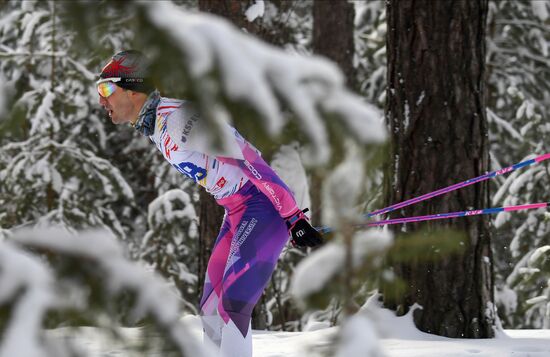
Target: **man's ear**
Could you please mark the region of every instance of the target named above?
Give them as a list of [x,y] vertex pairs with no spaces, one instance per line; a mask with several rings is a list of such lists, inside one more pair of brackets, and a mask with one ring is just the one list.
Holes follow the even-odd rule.
[[147,97],[147,95],[141,92],[134,91],[130,90],[128,90],[129,95],[132,99],[133,100],[146,99]]

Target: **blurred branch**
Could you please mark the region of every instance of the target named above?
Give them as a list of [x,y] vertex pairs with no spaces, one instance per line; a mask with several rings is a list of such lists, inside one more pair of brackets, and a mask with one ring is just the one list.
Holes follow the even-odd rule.
[[14,51],[12,52],[0,52],[0,57],[5,58],[20,56],[37,57],[62,57],[67,55],[67,53],[65,52],[57,51],[59,52],[43,51],[34,52],[24,51]]

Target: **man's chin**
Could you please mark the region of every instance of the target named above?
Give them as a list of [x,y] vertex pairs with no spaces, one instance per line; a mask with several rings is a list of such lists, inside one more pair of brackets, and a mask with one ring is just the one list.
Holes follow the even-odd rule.
[[124,124],[128,122],[128,120],[126,120],[119,118],[115,117],[111,117],[111,120],[113,124],[118,125]]

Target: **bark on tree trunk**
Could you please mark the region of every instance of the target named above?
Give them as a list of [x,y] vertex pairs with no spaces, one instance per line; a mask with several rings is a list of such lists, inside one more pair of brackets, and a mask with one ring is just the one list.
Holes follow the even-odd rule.
[[200,199],[199,218],[199,248],[198,291],[200,292],[199,297],[202,296],[202,291],[208,262],[215,240],[217,237],[221,226],[224,213],[223,207],[219,206],[214,199],[205,189],[201,187],[199,195]]
[[325,56],[337,63],[344,73],[349,87],[353,89],[357,89],[357,85],[354,66],[353,66],[354,44],[354,18],[355,14],[354,5],[346,0],[335,1],[315,0],[313,6],[313,51],[317,54]]
[[199,0],[198,5],[200,11],[207,12],[226,18],[241,29],[245,29],[248,32],[255,34],[259,34],[261,31],[261,27],[255,22],[248,21],[245,16],[245,12],[249,6],[253,4],[255,1],[247,0]]
[[[314,53],[325,56],[335,62],[344,73],[348,87],[354,90],[358,88],[353,62],[354,50],[354,22],[355,12],[354,5],[346,0],[332,1],[315,0],[313,4],[313,49]],[[342,294],[344,298],[344,311],[348,316],[355,312],[351,299],[352,294],[351,289],[352,265],[352,248],[351,231],[344,235],[346,248],[346,261],[342,284]],[[314,209],[312,217],[314,224],[319,223],[322,213],[321,188],[325,173],[322,169],[313,170],[311,191],[312,201]]]
[[[353,66],[354,44],[354,20],[355,12],[354,5],[346,0],[334,1],[315,0],[313,4],[313,38],[312,45],[314,53],[327,57],[333,61],[338,65],[345,75],[348,86],[355,91],[359,87],[356,79],[355,70]],[[313,224],[321,224],[322,209],[321,194],[322,180],[326,174],[322,168],[312,170],[310,191],[312,202],[312,220]]]
[[[387,7],[388,21],[387,43],[388,63],[388,84],[386,116],[391,131],[392,158],[385,186],[388,204],[399,202],[488,172],[487,125],[485,111],[484,65],[487,0],[390,0]],[[404,313],[414,302],[424,307],[415,314],[415,323],[423,331],[446,336],[475,338],[492,337],[494,320],[492,258],[487,216],[473,217],[419,224],[407,225],[407,232],[420,228],[449,227],[465,232],[468,238],[463,254],[444,258],[431,263],[418,262],[394,266],[396,274],[406,281],[408,290],[403,296],[385,296],[386,305]],[[410,216],[488,207],[488,184],[479,184],[400,210],[399,215]]]

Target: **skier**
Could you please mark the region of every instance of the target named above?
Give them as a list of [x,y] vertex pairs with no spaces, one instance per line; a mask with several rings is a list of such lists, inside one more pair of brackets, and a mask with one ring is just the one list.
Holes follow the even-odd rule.
[[149,74],[148,60],[140,51],[130,50],[116,53],[102,70],[97,85],[100,103],[107,111],[113,123],[120,124],[129,123],[139,132],[152,140],[166,160],[181,173],[205,188],[225,210],[224,222],[214,244],[207,268],[203,293],[200,303],[201,318],[206,342],[214,345],[223,357],[252,357],[251,313],[269,280],[280,254],[290,235],[294,245],[312,247],[322,243],[322,237],[310,224],[304,210],[299,209],[291,191],[262,158],[259,152],[232,127],[224,122],[220,135],[224,144],[222,149],[215,149],[205,143],[205,132],[208,128],[191,104],[187,101],[162,97],[153,84]]

